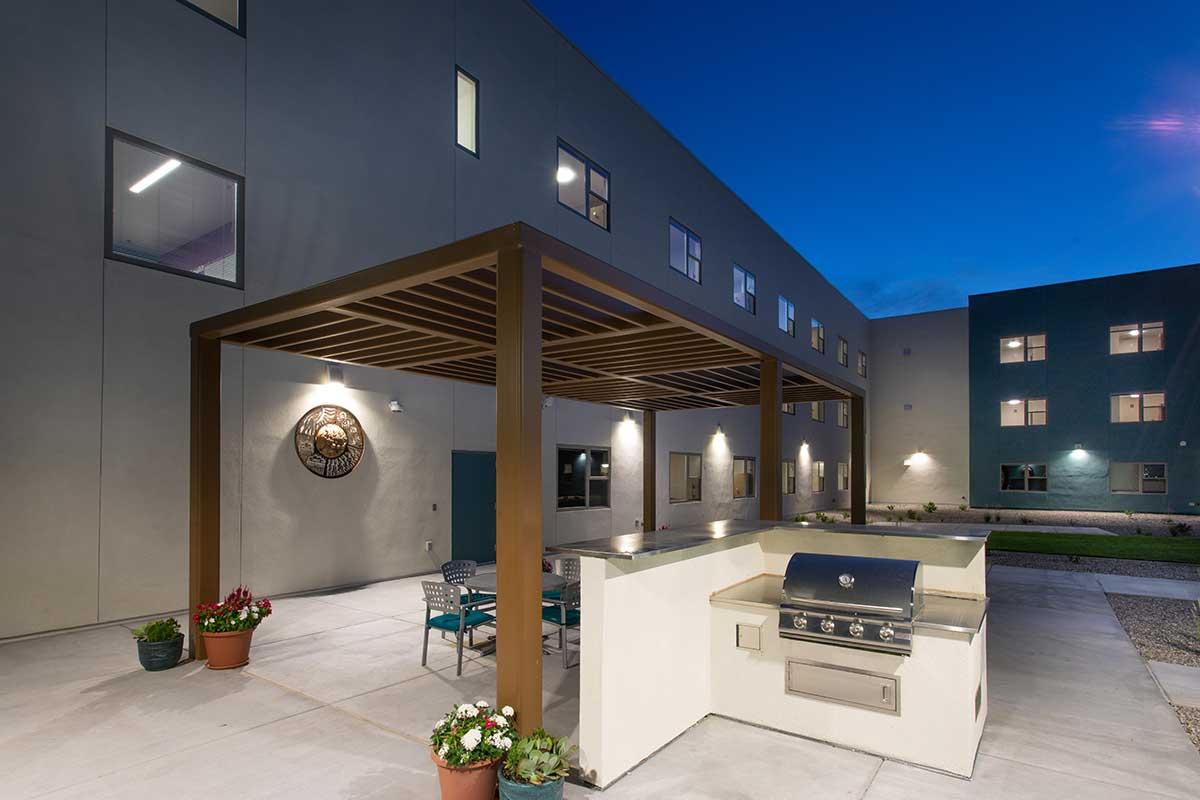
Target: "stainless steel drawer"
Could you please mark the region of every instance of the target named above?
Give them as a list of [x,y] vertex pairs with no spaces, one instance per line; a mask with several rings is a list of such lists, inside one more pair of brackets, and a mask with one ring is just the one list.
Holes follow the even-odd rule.
[[796,659],[788,659],[786,663],[786,676],[785,689],[787,693],[894,714],[900,714],[899,694],[900,686],[899,677]]

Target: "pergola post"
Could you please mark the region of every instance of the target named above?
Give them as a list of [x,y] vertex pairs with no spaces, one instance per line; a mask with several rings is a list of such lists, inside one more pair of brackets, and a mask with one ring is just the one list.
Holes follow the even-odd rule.
[[642,531],[649,532],[656,530],[656,503],[657,499],[656,480],[657,471],[656,464],[656,411],[646,409],[643,413],[642,438],[643,460],[643,520]]
[[760,501],[759,518],[766,520],[781,520],[782,516],[781,438],[782,420],[782,372],[779,360],[765,357],[760,363],[760,462],[759,491]]
[[850,467],[850,508],[852,524],[866,524],[866,460],[865,455],[866,441],[864,397],[856,394],[850,397],[850,442],[851,446]]
[[[220,469],[221,341],[193,336],[191,344],[190,508],[189,553],[189,621],[197,603],[217,601],[220,588]],[[204,643],[194,622],[190,622],[189,655],[197,660],[207,656]]]
[[497,700],[500,705],[510,705],[517,710],[518,731],[528,733],[542,725],[542,631],[541,608],[542,521],[542,471],[541,464],[542,396],[541,363],[542,333],[542,270],[540,254],[525,248],[512,248],[499,252],[496,283],[496,395],[497,499],[496,503],[497,615],[503,630],[497,638]]

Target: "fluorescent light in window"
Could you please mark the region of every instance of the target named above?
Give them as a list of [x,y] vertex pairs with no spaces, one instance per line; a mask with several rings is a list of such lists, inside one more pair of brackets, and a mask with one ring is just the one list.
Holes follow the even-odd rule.
[[1007,404],[1011,406],[1015,406],[1020,404],[1022,400],[1016,399],[1012,399],[1007,401]]
[[1135,329],[1133,330],[1128,331],[1128,335],[1133,337],[1137,337],[1139,335],[1139,331]]
[[144,190],[154,184],[181,165],[181,161],[174,159],[169,159],[130,187],[129,191],[136,194],[140,194]]
[[1018,339],[1013,339],[1008,342],[1007,346],[1013,349],[1021,347],[1021,341]]
[[556,179],[559,184],[565,184],[573,182],[577,176],[576,172],[568,166],[559,166],[556,173]]
[[1140,395],[1135,393],[1128,396],[1132,399],[1136,399],[1140,397]]

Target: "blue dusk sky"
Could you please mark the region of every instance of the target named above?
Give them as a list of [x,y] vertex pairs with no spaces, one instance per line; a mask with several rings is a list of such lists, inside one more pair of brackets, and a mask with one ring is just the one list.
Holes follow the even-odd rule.
[[885,316],[965,305],[968,294],[1200,262],[1200,3],[935,3],[655,2],[533,0],[542,12],[868,315]]

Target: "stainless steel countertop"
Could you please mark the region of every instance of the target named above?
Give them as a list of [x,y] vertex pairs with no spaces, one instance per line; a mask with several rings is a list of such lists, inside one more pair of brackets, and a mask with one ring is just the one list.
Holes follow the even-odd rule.
[[[914,622],[914,628],[934,629],[960,633],[977,634],[981,628],[987,611],[988,601],[986,597],[956,597],[932,593],[922,593],[923,606],[920,615]],[[762,574],[716,592],[710,596],[710,602],[725,605],[738,605],[754,607],[760,609],[778,609],[782,598],[783,575]]]
[[905,537],[910,538],[963,541],[985,543],[990,533],[990,528],[966,526],[941,526],[937,528],[923,528],[919,526],[811,524],[762,520],[725,520],[689,527],[630,534],[566,543],[546,548],[550,552],[588,557],[636,559],[677,551],[706,544],[714,541],[776,529],[793,529],[799,531],[819,531],[825,533]]

